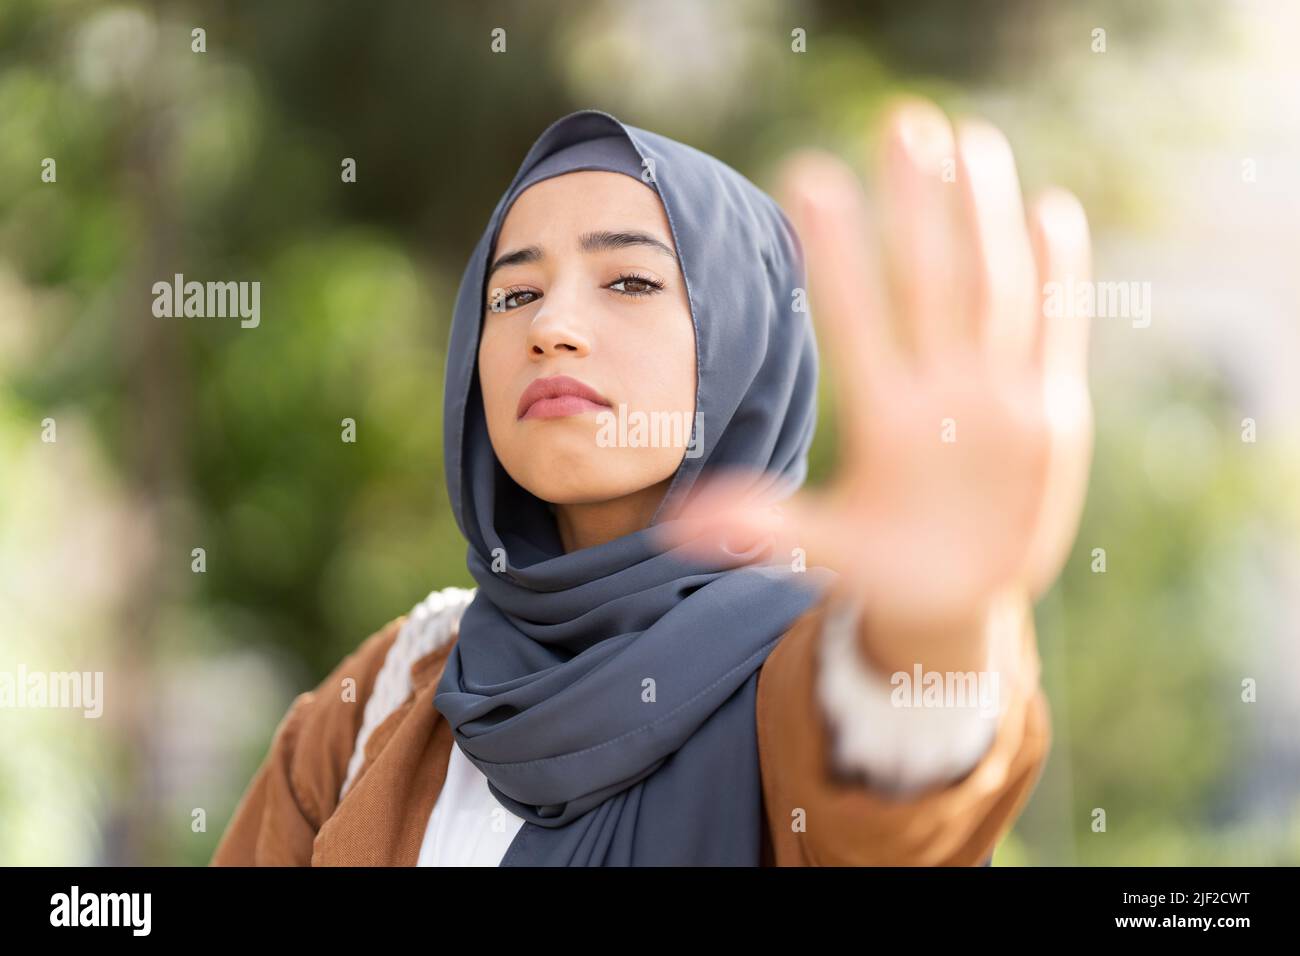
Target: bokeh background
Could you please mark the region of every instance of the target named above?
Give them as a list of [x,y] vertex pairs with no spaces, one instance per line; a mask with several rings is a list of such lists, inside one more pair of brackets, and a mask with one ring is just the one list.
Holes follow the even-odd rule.
[[[1300,9],[1287,2],[1148,0],[1144,3],[933,0],[513,3],[109,3],[98,0],[7,0],[0,8],[0,670],[104,670],[107,706],[97,721],[70,710],[0,710],[0,864],[205,864],[293,696],[313,686],[365,637],[440,586],[473,584],[445,497],[440,444],[443,354],[459,272],[491,209],[538,132],[563,113],[590,105],[710,151],[770,189],[775,165],[791,148],[818,144],[865,164],[883,102],[908,91],[995,121],[1013,141],[1026,190],[1058,182],[1081,196],[1093,225],[1098,279],[1152,283],[1152,323],[1096,319],[1091,361],[1098,430],[1090,496],[1073,558],[1036,615],[1054,726],[1054,750],[1030,805],[996,855],[997,865],[1300,863],[1300,279]],[[181,272],[189,279],[260,280],[262,323],[153,317],[151,285]],[[811,480],[823,478],[834,457],[835,410],[824,402]],[[342,158],[357,160],[357,183],[341,182]],[[342,418],[357,421],[357,442],[340,441]],[[41,181],[43,159],[56,159],[57,182]],[[206,53],[191,51],[193,28],[206,30]],[[192,572],[193,548],[206,549],[206,572]],[[793,29],[806,30],[806,53],[791,51]],[[1106,810],[1107,832],[1093,832],[1093,808]],[[1257,681],[1257,701],[1242,701],[1242,680]],[[1106,549],[1106,573],[1093,571],[1093,548]],[[490,50],[496,27],[506,29],[506,52]],[[41,440],[45,419],[56,420],[56,442]]]

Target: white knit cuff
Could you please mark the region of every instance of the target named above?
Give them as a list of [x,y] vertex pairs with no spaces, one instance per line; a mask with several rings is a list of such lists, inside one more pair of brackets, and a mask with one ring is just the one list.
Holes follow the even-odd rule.
[[[817,666],[818,697],[832,730],[832,759],[842,771],[864,774],[871,787],[902,797],[961,779],[981,760],[992,742],[1012,688],[1011,677],[991,666],[984,671],[945,675],[901,672],[888,677],[869,664],[859,646],[860,607],[853,602],[831,600],[827,606]],[[1001,664],[1001,648],[1014,646],[1000,630],[992,635],[990,665]],[[1015,625],[1005,614],[993,622],[997,628]]]

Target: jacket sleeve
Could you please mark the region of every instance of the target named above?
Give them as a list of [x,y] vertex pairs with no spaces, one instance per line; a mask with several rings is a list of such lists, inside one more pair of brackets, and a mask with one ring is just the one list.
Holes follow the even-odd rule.
[[1005,653],[1011,653],[1013,680],[1000,689],[1004,700],[991,741],[973,766],[956,778],[905,793],[879,786],[836,759],[838,736],[819,692],[827,601],[823,600],[799,619],[778,644],[760,670],[757,706],[758,733],[765,808],[772,859],[776,865],[983,865],[1031,796],[1050,748],[1050,712],[1039,682],[1040,667],[1031,615],[1027,609],[1014,620]]
[[397,618],[369,637],[356,651],[346,657],[316,688],[297,696],[275,731],[269,750],[243,795],[209,863],[214,866],[310,866],[317,831],[334,810],[363,716],[364,706],[388,651],[404,618]]
[[[899,706],[898,697],[907,687],[866,660],[860,649],[861,609],[857,601],[831,602],[823,619],[818,651],[816,695],[828,720],[833,747],[832,764],[847,773],[857,772],[878,788],[900,796],[961,779],[990,747],[1007,700],[999,691],[1001,680],[1014,674],[1006,667],[1019,662],[990,660],[971,686],[961,686],[962,700],[953,699],[953,706],[931,707]],[[1011,631],[1019,626],[1017,609],[1005,602],[989,620],[990,646],[1005,653]]]

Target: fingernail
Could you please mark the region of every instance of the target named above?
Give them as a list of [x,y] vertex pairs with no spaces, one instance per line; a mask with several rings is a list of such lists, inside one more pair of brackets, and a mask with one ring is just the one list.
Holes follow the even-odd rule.
[[926,170],[936,169],[942,161],[951,157],[953,142],[949,124],[945,117],[931,109],[919,107],[908,107],[899,112],[898,128],[901,145],[914,162]]

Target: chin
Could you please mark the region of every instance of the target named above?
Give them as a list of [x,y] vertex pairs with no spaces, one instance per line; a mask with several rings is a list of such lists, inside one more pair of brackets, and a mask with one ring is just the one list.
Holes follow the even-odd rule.
[[559,466],[552,463],[541,473],[534,469],[526,469],[521,476],[513,476],[516,482],[536,497],[553,504],[587,504],[612,500],[637,491],[637,487],[625,487],[623,483],[603,480],[596,463],[590,463]]
[[527,468],[518,471],[506,468],[516,483],[535,496],[552,504],[563,505],[591,504],[615,500],[638,492],[662,480],[656,475],[641,477],[609,472],[610,460],[588,455],[585,460],[550,459],[545,464],[545,469]]

